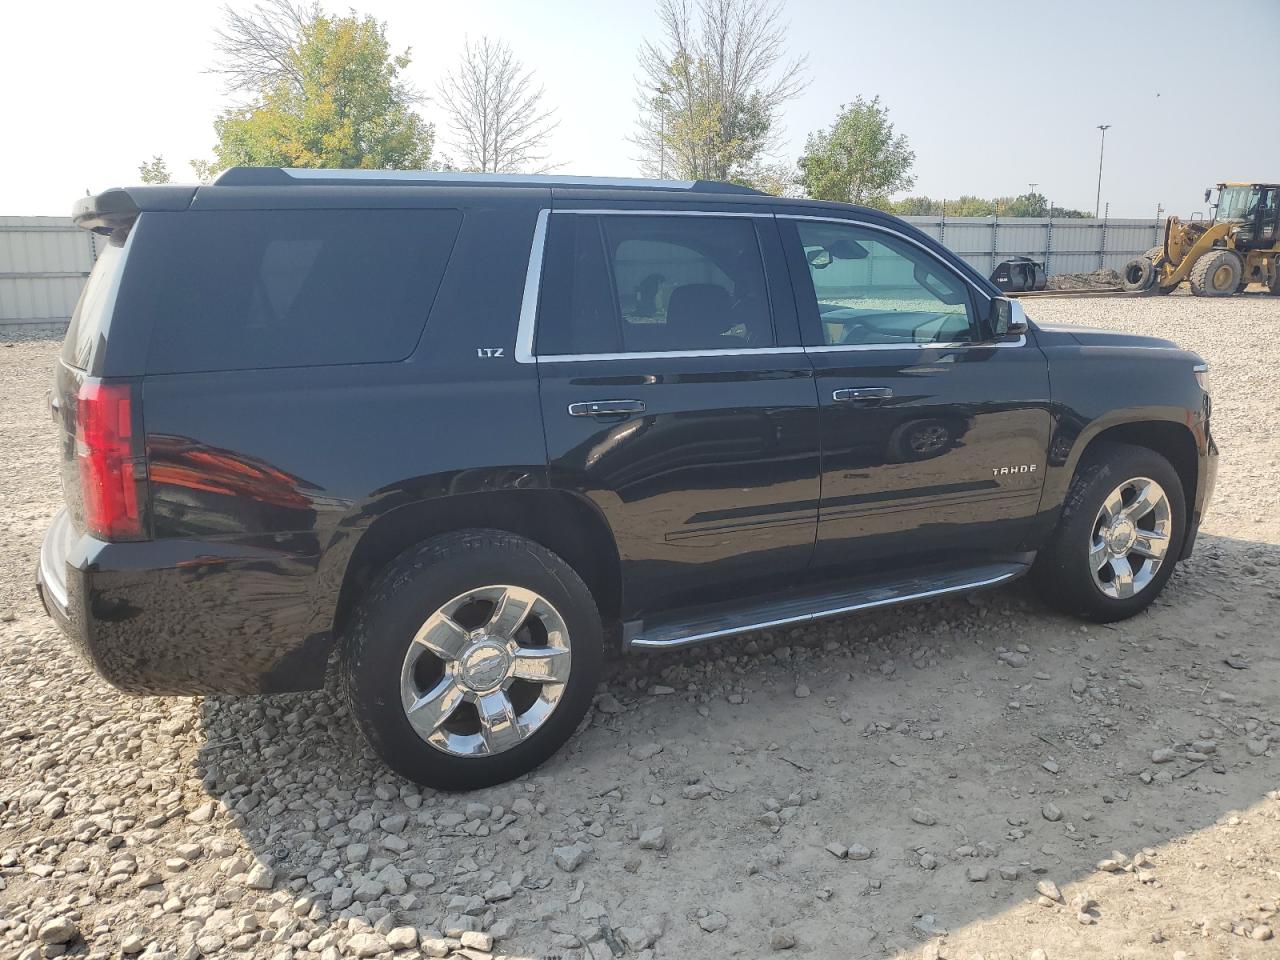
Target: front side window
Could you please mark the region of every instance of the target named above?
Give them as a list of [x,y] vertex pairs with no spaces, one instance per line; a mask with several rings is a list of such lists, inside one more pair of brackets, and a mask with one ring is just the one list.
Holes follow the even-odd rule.
[[706,216],[561,214],[550,218],[538,317],[536,350],[542,356],[623,353],[698,352],[772,347],[775,341],[760,247],[751,218]]
[[797,221],[797,229],[817,305],[820,345],[847,346],[969,342],[976,339],[977,326],[967,288],[961,278],[934,257],[905,240],[871,229],[837,223]]

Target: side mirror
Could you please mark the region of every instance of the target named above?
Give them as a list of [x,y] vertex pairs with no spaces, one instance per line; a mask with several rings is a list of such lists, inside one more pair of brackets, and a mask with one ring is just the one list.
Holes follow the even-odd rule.
[[1212,191],[1212,188],[1206,188],[1204,194],[1204,200],[1207,204],[1209,202]]
[[869,251],[862,244],[847,238],[841,238],[832,243],[829,248],[831,254],[835,259],[854,260],[860,260],[869,257]]
[[833,254],[825,247],[819,246],[806,251],[806,257],[809,265],[816,269],[823,269],[831,265],[833,261]]
[[997,339],[1009,336],[1020,336],[1026,333],[1029,327],[1025,313],[1019,302],[1009,298],[997,297],[992,300],[990,318],[992,330]]

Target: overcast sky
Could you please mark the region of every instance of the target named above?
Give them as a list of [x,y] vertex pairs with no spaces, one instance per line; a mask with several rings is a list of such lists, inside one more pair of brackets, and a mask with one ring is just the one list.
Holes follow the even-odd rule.
[[[810,85],[785,111],[780,159],[795,160],[809,131],[830,123],[841,103],[878,93],[917,154],[915,192],[935,196],[1020,194],[1031,181],[1056,204],[1093,209],[1100,123],[1109,123],[1102,197],[1114,216],[1151,217],[1160,203],[1175,213],[1200,209],[1204,186],[1222,179],[1280,179],[1280,128],[1274,94],[1258,100],[1250,77],[1273,66],[1280,43],[1280,1],[1135,3],[1122,0],[1027,4],[905,0],[789,0],[785,6],[792,52],[808,57]],[[78,195],[136,181],[138,163],[156,153],[164,154],[177,180],[193,179],[186,160],[211,156],[213,118],[227,102],[218,79],[203,72],[213,62],[212,35],[221,13],[216,0],[13,0],[5,5],[0,49],[0,215],[64,215]],[[325,8],[342,12],[350,6],[386,21],[394,48],[412,47],[411,81],[430,94],[469,36],[501,37],[537,72],[560,119],[551,148],[562,173],[637,175],[631,143],[637,46],[658,30],[650,0],[429,0],[324,0]],[[423,111],[447,137],[438,108],[429,101]]]

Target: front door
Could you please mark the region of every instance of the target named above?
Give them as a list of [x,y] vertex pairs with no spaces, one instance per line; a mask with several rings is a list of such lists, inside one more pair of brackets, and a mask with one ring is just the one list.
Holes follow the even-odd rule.
[[823,440],[822,495],[815,565],[875,570],[937,560],[961,561],[1017,550],[1038,507],[1051,428],[1046,357],[1025,336],[997,343],[986,329],[990,297],[921,241],[885,223],[780,216],[779,221],[792,270],[803,337],[816,373]]
[[556,210],[549,215],[533,352],[536,358],[552,486],[589,498],[606,518],[615,536],[623,567],[624,616],[743,595],[766,583],[773,587],[805,569],[813,552],[818,502],[818,410],[812,368],[802,349],[781,246],[771,213],[619,210],[612,212]]

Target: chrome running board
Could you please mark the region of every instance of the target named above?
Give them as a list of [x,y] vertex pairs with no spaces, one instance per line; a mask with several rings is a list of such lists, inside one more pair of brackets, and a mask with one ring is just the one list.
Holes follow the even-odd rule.
[[630,621],[623,624],[623,642],[626,649],[672,649],[722,637],[827,618],[854,612],[994,587],[1022,576],[1031,566],[1025,562],[1008,562],[919,574],[894,581],[857,581],[832,588],[829,584],[823,592],[797,595],[793,592],[771,599],[744,604],[722,604],[686,611],[673,617],[650,621]]

